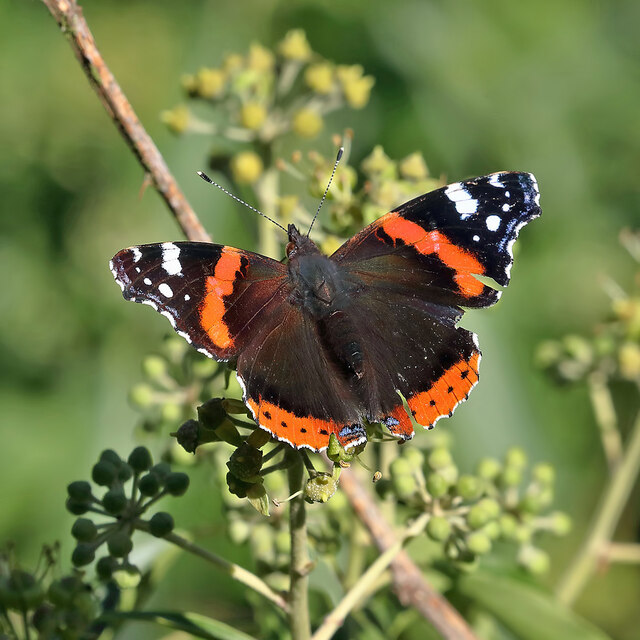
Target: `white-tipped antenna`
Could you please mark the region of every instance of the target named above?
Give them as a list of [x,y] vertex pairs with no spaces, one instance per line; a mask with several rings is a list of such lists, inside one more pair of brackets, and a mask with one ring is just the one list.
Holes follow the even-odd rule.
[[329,189],[336,172],[339,163],[341,159],[344,152],[344,147],[340,147],[337,156],[333,169],[333,170],[326,188],[313,219],[306,235],[309,237],[310,233],[315,222],[326,198]]
[[197,171],[198,176],[202,178],[206,182],[218,188],[233,199],[246,207],[262,216],[280,228],[287,233],[289,232],[280,224],[262,212],[236,196],[214,181],[202,171]]

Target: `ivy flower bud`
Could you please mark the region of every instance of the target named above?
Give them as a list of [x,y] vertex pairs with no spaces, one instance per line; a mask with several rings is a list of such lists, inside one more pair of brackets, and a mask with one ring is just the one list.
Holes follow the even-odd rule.
[[272,70],[275,65],[275,57],[272,51],[263,46],[258,43],[252,43],[250,46],[247,58],[247,67],[255,71],[262,72],[267,72]]
[[320,472],[314,477],[309,479],[306,484],[304,490],[304,497],[307,502],[312,503],[326,503],[335,493],[338,486],[338,481],[328,473]]
[[237,478],[250,483],[258,481],[260,478],[259,474],[262,466],[262,461],[263,453],[260,449],[253,447],[246,443],[244,443],[234,451],[227,463],[228,470]]
[[549,486],[553,484],[555,480],[555,469],[549,464],[544,463],[540,463],[533,467],[532,473],[533,479],[540,484],[544,486]]
[[300,29],[295,29],[289,31],[279,45],[278,48],[279,53],[286,59],[304,62],[310,59],[312,51],[306,37],[304,30]]
[[618,354],[619,367],[621,376],[626,379],[632,381],[640,378],[640,345],[632,342],[625,342],[620,346]]
[[478,464],[476,471],[479,477],[485,480],[494,480],[500,472],[502,467],[499,461],[492,458],[483,458]]
[[428,170],[424,158],[420,152],[414,152],[402,160],[399,165],[400,175],[404,178],[410,180],[421,180],[428,177]]
[[430,467],[435,470],[439,470],[444,468],[452,464],[453,460],[451,454],[449,450],[444,448],[437,448],[430,453],[427,461]]
[[225,72],[230,73],[238,70],[243,67],[244,61],[243,56],[239,54],[235,53],[230,53],[225,56],[223,63],[223,68]]
[[550,522],[550,529],[555,535],[560,536],[567,535],[571,531],[572,525],[572,519],[564,512],[557,511],[549,514]]
[[505,465],[521,470],[525,468],[527,464],[527,456],[525,452],[522,448],[518,447],[511,447],[507,452],[505,456]]
[[168,372],[168,364],[165,358],[157,355],[147,355],[142,362],[142,369],[145,376],[150,380],[161,382]]
[[190,120],[190,112],[187,106],[183,105],[179,105],[170,110],[166,110],[161,113],[161,119],[162,121],[172,133],[179,135],[185,133],[188,128]]
[[443,497],[448,491],[450,485],[446,478],[439,473],[435,472],[428,475],[426,481],[427,490],[432,497],[437,499]]
[[524,546],[521,550],[518,556],[518,561],[521,566],[531,573],[537,575],[543,574],[548,572],[550,565],[550,559],[548,554],[544,550],[529,546]]
[[323,118],[315,111],[308,108],[302,108],[294,114],[292,122],[292,129],[295,134],[303,138],[313,138],[317,136],[322,129],[323,125]]
[[253,184],[259,179],[263,172],[264,168],[263,162],[259,155],[252,151],[245,151],[237,154],[232,157],[230,165],[231,170],[234,180],[240,184]]
[[242,107],[240,113],[240,121],[243,127],[255,131],[260,129],[267,117],[267,111],[263,104],[256,102],[247,102]]
[[371,90],[375,83],[375,79],[371,76],[364,76],[356,80],[343,84],[343,92],[348,105],[355,109],[362,109],[369,101]]
[[466,500],[475,500],[480,494],[481,487],[477,478],[470,475],[463,475],[458,479],[456,488],[459,496]]
[[226,83],[226,75],[223,70],[212,68],[201,68],[195,76],[197,93],[204,98],[217,98],[223,93]]
[[134,386],[129,393],[129,402],[136,408],[144,410],[150,408],[154,402],[154,389],[148,384],[142,383]]
[[309,66],[305,71],[304,78],[307,85],[313,91],[321,95],[329,94],[332,90],[334,85],[334,68],[329,62],[321,62]]

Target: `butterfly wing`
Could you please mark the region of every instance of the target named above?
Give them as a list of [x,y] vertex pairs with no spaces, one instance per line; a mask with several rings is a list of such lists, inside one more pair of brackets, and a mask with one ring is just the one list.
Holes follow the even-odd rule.
[[407,400],[409,408],[419,424],[429,427],[440,417],[450,415],[459,402],[465,399],[477,381],[480,353],[475,335],[455,326],[462,315],[462,307],[485,307],[496,303],[501,293],[479,280],[476,275],[488,276],[505,287],[509,282],[513,259],[512,247],[522,226],[540,215],[538,187],[534,177],[527,173],[504,172],[450,185],[416,198],[379,219],[354,236],[331,257],[348,275],[361,281],[364,293],[353,304],[353,316],[360,319],[362,348],[369,361],[377,364],[368,374],[367,409],[370,419],[384,421],[392,432],[405,438],[413,437],[413,426],[394,390],[400,391]]
[[122,250],[115,255],[110,264],[114,277],[122,289],[125,299],[149,305],[166,317],[177,332],[201,352],[220,361],[235,358],[254,336],[255,326],[266,317],[262,311],[276,298],[277,292],[287,285],[287,269],[281,263],[257,254],[215,244],[188,242],[169,243],[141,245]]
[[224,246],[205,243],[177,242],[136,246],[120,251],[111,261],[111,269],[126,299],[149,305],[169,319],[175,330],[198,350],[219,361],[237,359],[237,375],[244,391],[243,398],[260,426],[278,438],[295,446],[319,450],[326,448],[331,433],[335,433],[344,446],[353,446],[364,440],[365,434],[360,422],[356,401],[317,342],[314,325],[298,308],[288,303],[291,287],[286,267],[277,261],[252,253]]

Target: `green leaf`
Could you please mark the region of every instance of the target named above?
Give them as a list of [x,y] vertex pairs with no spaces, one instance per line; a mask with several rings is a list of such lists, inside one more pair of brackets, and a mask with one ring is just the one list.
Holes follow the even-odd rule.
[[458,584],[459,590],[478,605],[484,608],[522,640],[611,640],[604,632],[556,601],[552,595],[532,586],[517,580],[484,572],[478,572],[463,577]]
[[152,622],[176,630],[188,633],[198,638],[203,638],[207,640],[257,640],[252,636],[244,633],[220,621],[199,614],[191,613],[156,612],[140,611],[130,611],[128,612],[111,612],[100,617],[100,620],[107,622],[122,622],[131,621]]

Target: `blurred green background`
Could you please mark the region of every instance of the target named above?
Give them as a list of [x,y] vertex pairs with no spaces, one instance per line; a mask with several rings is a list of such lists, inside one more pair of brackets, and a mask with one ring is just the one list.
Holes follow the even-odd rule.
[[[353,159],[361,159],[378,143],[395,159],[422,150],[432,173],[455,180],[505,169],[535,172],[542,192],[543,217],[523,231],[509,294],[493,309],[465,316],[464,325],[478,332],[484,352],[482,383],[454,418],[437,425],[454,433],[459,461],[471,465],[481,454],[501,455],[510,444],[523,445],[532,459],[552,462],[558,470],[557,506],[573,515],[576,527],[568,538],[550,543],[553,563],[549,584],[563,571],[581,538],[607,476],[586,389],[554,388],[533,365],[537,343],[569,332],[588,333],[611,304],[601,284],[605,275],[628,287],[633,275],[631,258],[617,244],[621,227],[638,225],[639,120],[640,88],[638,79],[640,3],[570,1],[454,3],[439,1],[304,1],[246,0],[242,2],[85,1],[85,14],[105,58],[204,223],[217,242],[251,248],[255,237],[255,217],[198,181],[194,171],[204,166],[210,142],[203,136],[175,139],[161,125],[159,112],[181,101],[180,76],[201,66],[218,64],[226,52],[243,52],[253,40],[272,46],[289,28],[304,28],[314,50],[339,63],[360,64],[377,79],[369,106],[361,112],[344,111],[330,117],[328,132],[354,128]],[[3,62],[0,131],[0,263],[4,277],[0,299],[0,431],[1,540],[15,540],[25,562],[35,561],[41,543],[66,538],[73,518],[63,510],[66,483],[85,476],[101,449],[108,446],[125,453],[134,441],[135,412],[127,404],[127,391],[139,378],[140,357],[156,348],[167,329],[166,321],[150,311],[124,303],[106,264],[118,249],[137,243],[181,239],[179,231],[158,196],[150,190],[139,198],[143,172],[109,120],[46,8],[34,0],[0,4],[0,57]],[[614,566],[591,581],[576,609],[616,638],[637,639],[640,626],[640,572],[636,566]],[[196,471],[190,497],[180,506],[181,525],[219,519],[220,505],[203,472]],[[187,559],[174,570],[186,587],[171,602],[195,610],[212,606],[210,576]],[[638,488],[617,532],[618,540],[638,540]],[[227,595],[214,606],[233,612],[243,593],[220,579]],[[620,398],[630,409],[622,428],[628,427],[638,397],[623,387]],[[333,153],[327,134],[311,144],[329,156]],[[217,551],[248,561],[220,539]]]

